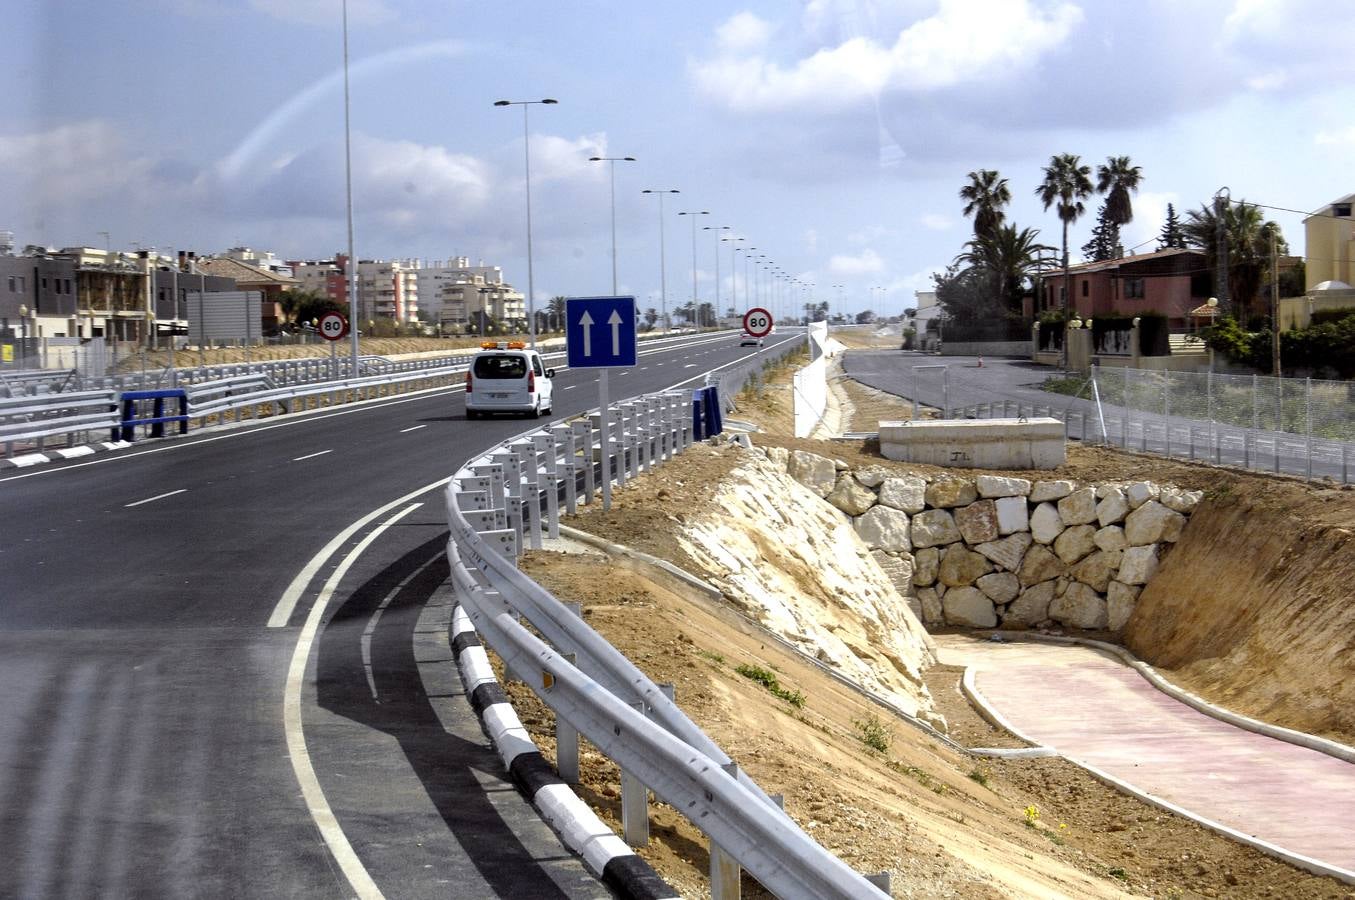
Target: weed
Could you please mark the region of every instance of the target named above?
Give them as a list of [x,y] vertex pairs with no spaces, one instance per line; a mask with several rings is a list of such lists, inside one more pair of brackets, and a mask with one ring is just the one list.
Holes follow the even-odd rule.
[[892,732],[875,714],[870,714],[864,719],[853,720],[853,724],[857,731],[859,739],[868,747],[882,753],[886,753],[892,740]]
[[969,778],[984,787],[988,787],[990,777],[990,773],[987,769],[976,767],[967,774]]
[[1025,826],[1033,828],[1038,824],[1040,816],[1040,811],[1037,805],[1031,804],[1024,808]]
[[1128,881],[1128,876],[1125,870],[1121,867],[1115,866],[1117,867],[1112,867],[1108,870],[1108,874],[1113,877],[1124,881]]
[[798,709],[804,707],[806,700],[805,696],[801,691],[784,688],[780,685],[776,675],[768,670],[755,665],[741,664],[734,670],[739,674],[760,684],[776,697],[788,703]]
[[722,653],[711,651],[701,651],[698,655],[717,664],[722,665],[725,663],[725,658]]

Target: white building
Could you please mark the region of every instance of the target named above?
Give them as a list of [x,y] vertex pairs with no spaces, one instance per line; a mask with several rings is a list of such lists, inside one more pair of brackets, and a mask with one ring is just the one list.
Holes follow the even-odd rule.
[[471,266],[468,257],[453,257],[445,261],[433,260],[416,268],[422,305],[444,333],[475,333],[481,326],[481,313],[493,321],[526,322],[525,296],[504,280],[501,267],[481,265]]
[[247,247],[235,247],[216,255],[221,258],[227,258],[242,262],[263,270],[277,274],[289,276],[293,275],[292,267],[288,262],[277,257],[270,251],[256,251]]
[[[415,261],[360,260],[357,267],[359,317],[363,320],[389,319],[402,323],[413,323],[418,320],[419,300],[419,281]],[[284,264],[291,268],[293,276],[301,282],[302,289],[312,290],[329,296],[342,305],[347,305],[347,258],[340,253],[331,259],[314,261],[292,261]]]

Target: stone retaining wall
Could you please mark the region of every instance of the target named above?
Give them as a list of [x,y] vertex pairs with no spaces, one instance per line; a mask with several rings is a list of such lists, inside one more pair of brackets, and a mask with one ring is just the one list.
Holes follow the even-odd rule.
[[1024,628],[1057,625],[1075,628],[1119,631],[1132,613],[1139,594],[1182,531],[1203,494],[1147,482],[1083,484],[1065,480],[1036,481],[987,475],[973,477],[901,475],[883,467],[848,470],[847,464],[804,451],[763,448],[769,459],[852,519],[856,531],[925,625]]

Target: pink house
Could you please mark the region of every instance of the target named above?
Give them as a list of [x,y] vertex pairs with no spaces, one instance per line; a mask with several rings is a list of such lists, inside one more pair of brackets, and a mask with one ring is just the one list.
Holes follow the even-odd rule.
[[[1212,276],[1202,252],[1186,249],[1168,249],[1114,260],[1079,264],[1070,268],[1072,294],[1069,311],[1084,319],[1115,315],[1133,316],[1151,312],[1168,316],[1170,331],[1188,330],[1191,311],[1205,303],[1212,292]],[[1037,313],[1061,308],[1064,285],[1063,272],[1057,271],[1044,276]]]

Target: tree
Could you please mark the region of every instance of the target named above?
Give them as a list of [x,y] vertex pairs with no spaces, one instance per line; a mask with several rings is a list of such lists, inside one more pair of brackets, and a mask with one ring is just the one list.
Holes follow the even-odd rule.
[[876,317],[873,311],[869,310],[864,310],[855,315],[855,320],[856,324],[870,324],[874,322]]
[[697,324],[702,327],[714,327],[717,323],[717,318],[715,309],[713,304],[709,302],[701,302],[696,310]]
[[[1222,228],[1227,256],[1227,293],[1237,308],[1234,312],[1238,321],[1244,323],[1252,316],[1261,314],[1257,302],[1273,248],[1278,255],[1287,255],[1288,247],[1277,223],[1265,219],[1258,206],[1240,201],[1222,205]],[[1212,204],[1206,203],[1198,210],[1189,210],[1182,230],[1187,244],[1204,252],[1209,269],[1215,270],[1218,262],[1220,218]]]
[[1107,157],[1107,163],[1097,167],[1097,192],[1106,196],[1105,209],[1106,220],[1114,224],[1117,230],[1132,221],[1133,213],[1130,194],[1137,191],[1143,179],[1140,167],[1131,165],[1129,156]]
[[659,318],[659,313],[657,309],[650,307],[645,310],[643,314],[646,330],[653,330]]
[[1022,300],[1028,283],[1037,267],[1039,252],[1055,249],[1037,242],[1038,230],[1029,228],[1019,229],[1014,224],[1000,226],[991,234],[975,238],[966,244],[966,251],[956,257],[955,263],[973,270],[976,284],[981,283],[991,292],[998,308],[1005,313],[1020,316],[1022,309]]
[[1051,157],[1050,164],[1044,168],[1044,179],[1035,192],[1042,202],[1045,210],[1055,205],[1062,225],[1062,266],[1064,274],[1064,286],[1061,307],[1066,315],[1071,295],[1071,277],[1069,269],[1068,234],[1069,226],[1077,221],[1086,210],[1082,201],[1092,194],[1089,167],[1081,164],[1079,156],[1065,153]]
[[999,318],[1006,312],[999,300],[990,274],[979,268],[965,265],[957,260],[951,263],[943,273],[932,273],[938,304],[948,317],[965,321],[976,321]]
[[1109,219],[1109,202],[1104,202],[1098,211],[1098,223],[1093,229],[1091,241],[1081,246],[1083,257],[1097,261],[1116,259],[1123,255],[1120,243],[1119,226]]
[[548,327],[552,330],[564,331],[564,325],[566,306],[566,297],[562,296],[554,296],[549,302],[547,307],[548,315]]
[[1175,210],[1173,204],[1168,203],[1166,219],[1162,227],[1158,241],[1158,250],[1173,249],[1183,249],[1187,247],[1186,238]]
[[1007,179],[1001,178],[996,170],[981,169],[967,174],[971,182],[960,189],[959,198],[967,202],[962,213],[966,216],[974,215],[974,237],[981,237],[994,231],[1001,225],[1005,217],[1002,207],[1010,203],[1011,197]]
[[293,297],[295,304],[292,314],[295,322],[314,325],[317,320],[325,314],[332,311],[346,314],[346,308],[329,295],[310,289],[304,289],[296,291],[289,292]]

